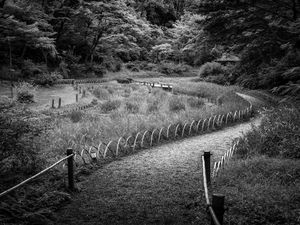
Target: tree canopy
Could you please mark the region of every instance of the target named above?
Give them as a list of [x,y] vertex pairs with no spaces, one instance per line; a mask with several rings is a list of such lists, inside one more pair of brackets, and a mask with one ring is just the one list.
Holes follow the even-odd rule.
[[200,66],[207,62],[222,59],[227,56],[238,58],[237,63],[231,68],[227,78],[228,82],[237,83],[250,88],[269,88],[290,82],[297,82],[299,78],[299,41],[300,24],[299,20],[300,0],[294,0],[197,0],[94,0],[1,0],[0,5],[0,62],[2,66],[11,64],[14,68],[23,70],[20,76],[32,73],[25,73],[26,68],[34,65],[37,71],[46,71],[60,69],[64,72],[64,77],[76,77],[85,75],[100,76],[107,70],[118,71],[124,63],[135,61],[142,61],[158,63],[165,61],[172,61],[176,63],[184,63],[194,66]]

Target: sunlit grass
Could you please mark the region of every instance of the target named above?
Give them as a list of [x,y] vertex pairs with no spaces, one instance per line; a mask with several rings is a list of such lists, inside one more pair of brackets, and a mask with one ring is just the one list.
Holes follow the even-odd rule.
[[[224,101],[224,103],[219,105],[205,102],[205,99],[187,95],[174,94],[160,89],[152,89],[148,87],[136,84],[132,84],[122,85],[115,82],[110,82],[94,88],[92,91],[100,102],[96,107],[82,113],[80,121],[73,122],[68,118],[58,119],[54,127],[47,136],[47,140],[55,140],[55,142],[51,142],[52,147],[57,154],[64,152],[66,148],[72,144],[78,147],[85,143],[91,146],[97,146],[100,142],[107,143],[111,140],[116,140],[120,137],[124,137],[148,130],[159,129],[163,127],[167,127],[171,124],[185,123],[207,118],[213,115],[220,114],[224,114],[239,109],[247,107],[249,105],[244,105],[240,102],[235,100],[231,101]],[[215,90],[223,94],[227,87],[219,87]]]

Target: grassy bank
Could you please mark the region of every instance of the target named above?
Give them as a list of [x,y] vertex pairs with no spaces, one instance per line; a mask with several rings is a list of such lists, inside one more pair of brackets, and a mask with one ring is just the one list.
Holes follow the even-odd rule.
[[237,153],[234,160],[230,163],[216,180],[216,192],[225,194],[227,205],[230,209],[226,214],[226,221],[230,224],[288,224],[290,225],[299,224],[300,220],[300,196],[299,192],[300,188],[300,147],[299,143],[300,137],[300,114],[297,108],[280,107],[279,109],[268,113],[264,116],[261,126],[246,134],[237,147]]

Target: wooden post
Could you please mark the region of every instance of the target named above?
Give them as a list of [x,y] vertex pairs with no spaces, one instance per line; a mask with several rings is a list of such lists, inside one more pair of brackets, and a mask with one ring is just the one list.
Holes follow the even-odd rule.
[[61,98],[59,98],[58,107],[59,108],[61,108]]
[[79,94],[81,94],[81,86],[79,86]]
[[206,174],[207,184],[210,185],[211,183],[211,172],[210,163],[210,159],[211,153],[206,151],[205,150],[204,155],[205,166]]
[[[217,218],[221,225],[223,224],[223,220],[224,214],[225,209],[224,208],[225,196],[220,194],[213,194],[212,197],[212,207],[215,213]],[[211,224],[214,225],[213,221],[212,220]]]
[[[73,156],[69,158],[68,159],[68,182],[69,188],[70,190],[74,190],[75,189],[74,186],[74,169],[73,160],[74,156]],[[67,156],[71,155],[73,154],[73,150],[72,148],[68,148],[67,151]]]
[[78,101],[78,94],[76,94],[76,104]]
[[84,88],[82,91],[82,97],[85,97],[86,94],[86,90]]
[[54,103],[55,105],[55,101],[56,100],[52,99],[52,106],[50,107],[55,108]]

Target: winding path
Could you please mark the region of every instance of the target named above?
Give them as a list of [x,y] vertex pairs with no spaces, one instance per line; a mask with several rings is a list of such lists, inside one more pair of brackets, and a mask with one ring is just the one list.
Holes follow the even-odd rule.
[[229,127],[219,131],[178,141],[143,151],[108,164],[94,173],[85,181],[80,184],[82,190],[80,194],[74,196],[72,203],[66,206],[58,212],[56,224],[85,224],[90,225],[95,224],[99,225],[103,224],[108,225],[120,224],[124,225],[131,224],[208,224],[205,215],[204,201],[202,201],[202,193],[200,157],[203,151],[212,151],[214,159],[218,159],[226,150],[230,148],[232,140],[247,131],[251,129],[251,123],[258,124],[261,120],[257,118],[249,122]]

